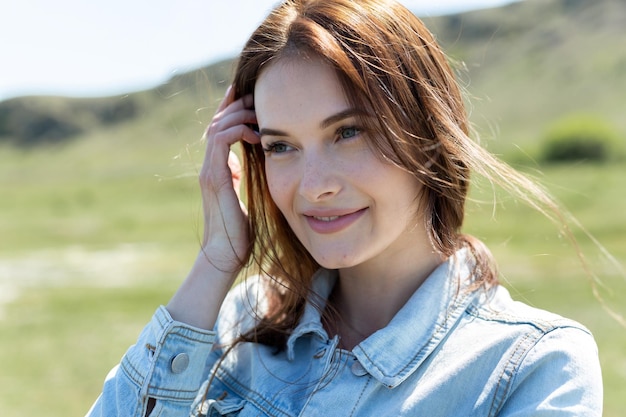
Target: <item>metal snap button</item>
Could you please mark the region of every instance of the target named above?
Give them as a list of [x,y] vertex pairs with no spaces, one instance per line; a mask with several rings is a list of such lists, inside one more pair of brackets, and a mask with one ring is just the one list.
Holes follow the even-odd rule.
[[185,371],[187,368],[189,364],[189,356],[185,353],[181,353],[177,355],[171,360],[171,371],[175,374],[179,374]]
[[363,376],[367,374],[367,370],[363,367],[359,361],[356,361],[352,364],[351,369],[352,373],[356,376]]

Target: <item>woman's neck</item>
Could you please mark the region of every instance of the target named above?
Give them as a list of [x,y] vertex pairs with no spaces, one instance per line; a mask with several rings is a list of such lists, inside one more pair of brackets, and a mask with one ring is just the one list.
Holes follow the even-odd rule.
[[408,247],[406,251],[400,252],[382,262],[371,261],[365,265],[339,270],[339,279],[329,299],[329,304],[336,311],[337,319],[329,325],[327,329],[331,335],[338,334],[341,338],[343,348],[349,350],[378,330],[385,327],[438,265],[445,260],[433,250],[421,251],[414,247]]

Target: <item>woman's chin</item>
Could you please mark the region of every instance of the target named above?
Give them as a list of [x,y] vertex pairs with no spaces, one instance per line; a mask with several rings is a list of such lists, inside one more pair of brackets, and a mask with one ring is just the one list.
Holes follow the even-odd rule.
[[313,255],[314,258],[319,265],[324,268],[329,270],[338,269],[348,268],[356,266],[359,262],[353,257],[342,256],[340,257],[337,256]]

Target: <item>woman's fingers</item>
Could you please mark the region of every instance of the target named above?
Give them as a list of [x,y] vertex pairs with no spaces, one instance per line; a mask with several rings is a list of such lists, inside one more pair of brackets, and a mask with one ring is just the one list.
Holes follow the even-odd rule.
[[258,143],[258,137],[246,124],[256,123],[255,113],[251,108],[253,103],[252,96],[247,96],[234,101],[234,91],[230,87],[205,133],[206,153],[199,179],[201,184],[204,221],[204,233],[202,243],[202,251],[187,279],[167,306],[173,318],[207,329],[213,328],[221,304],[228,290],[232,285],[237,273],[245,262],[249,247],[247,213],[239,198],[239,189],[241,178],[241,166],[235,154],[230,151],[230,146],[240,140]]
[[202,191],[205,220],[205,234],[203,243],[213,248],[212,254],[219,255],[221,262],[232,263],[233,269],[248,247],[246,211],[240,201],[239,190],[241,179],[241,165],[235,154],[230,149],[233,144],[242,140],[252,143],[259,143],[258,135],[247,125],[257,123],[255,112],[251,109],[253,102],[251,94],[233,101],[234,95],[231,88],[226,94],[205,134],[206,144],[206,153],[199,179]]
[[217,114],[224,110],[234,99],[234,90],[231,84],[229,86],[226,91],[224,97],[218,106],[216,113]]
[[233,99],[234,94],[233,90],[230,89],[218,107],[212,121],[211,125],[215,123],[221,122],[223,118],[231,114],[237,113],[242,110],[246,110],[254,112],[252,109],[254,102],[252,95],[247,95],[240,98],[236,100]]
[[256,133],[247,126],[257,123],[255,110],[251,109],[253,102],[252,95],[248,95],[232,102],[232,90],[230,90],[220,105],[205,134],[207,141],[207,148],[213,145],[212,141],[218,141],[217,145],[225,145],[229,146],[242,139],[252,143],[258,143],[258,138]]
[[207,146],[206,153],[201,172],[201,182],[203,186],[210,190],[218,191],[224,188],[231,188],[234,174],[229,164],[230,145],[243,139],[252,143],[259,140],[255,132],[245,125],[236,125],[210,136],[207,140]]
[[241,125],[254,124],[256,123],[256,115],[254,110],[246,109],[242,109],[234,111],[231,109],[227,109],[214,117],[205,134],[205,138],[209,139],[211,135],[219,134],[221,132],[229,128]]
[[242,140],[252,143],[259,143],[259,137],[248,125],[257,123],[255,111],[250,108],[253,104],[253,99],[251,95],[244,96],[236,100],[232,100],[234,94],[231,88],[226,95],[205,134],[206,144],[206,152],[200,179],[208,189],[219,190],[232,187],[233,173],[228,164],[231,145]]

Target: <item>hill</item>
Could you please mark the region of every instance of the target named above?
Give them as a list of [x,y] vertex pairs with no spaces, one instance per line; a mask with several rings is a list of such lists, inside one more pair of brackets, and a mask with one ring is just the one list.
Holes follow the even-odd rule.
[[[598,114],[626,133],[626,118],[621,117],[626,106],[622,93],[626,88],[626,3],[620,0],[526,0],[502,7],[446,16],[424,18],[425,22],[454,60],[459,70],[459,78],[469,94],[471,117],[478,130],[494,150],[507,152],[515,144],[532,146],[552,121],[572,112]],[[149,123],[156,129],[174,123],[177,132],[182,128],[176,121],[186,120],[198,110],[213,106],[229,79],[233,62],[228,60],[175,77],[163,85],[151,90],[131,93],[122,96],[93,99],[49,97],[31,97],[17,98],[0,103],[0,141],[26,147],[78,138],[96,130],[108,129],[112,126]],[[213,112],[207,109],[200,121],[205,123]]]
[[[95,98],[39,97],[19,97],[0,102],[0,141],[27,148],[43,144],[59,143],[74,139],[100,129],[108,129],[120,124],[146,123],[148,119],[147,115],[158,115],[154,120],[167,122],[169,118],[184,113],[191,115],[199,108],[203,107],[222,92],[231,72],[232,60],[216,63],[201,69],[173,77],[166,83],[153,89],[111,97]],[[163,119],[162,110],[169,115]],[[153,126],[159,128],[159,122]]]
[[626,105],[623,92],[626,88],[626,3],[620,0],[527,0],[499,8],[431,19],[427,23],[449,54],[466,66],[467,70],[459,74],[471,96],[473,121],[486,136],[502,142],[493,144],[499,150],[512,144],[526,144],[538,140],[550,123],[568,114],[577,113],[595,114],[613,124],[626,136],[626,120],[623,116]]

